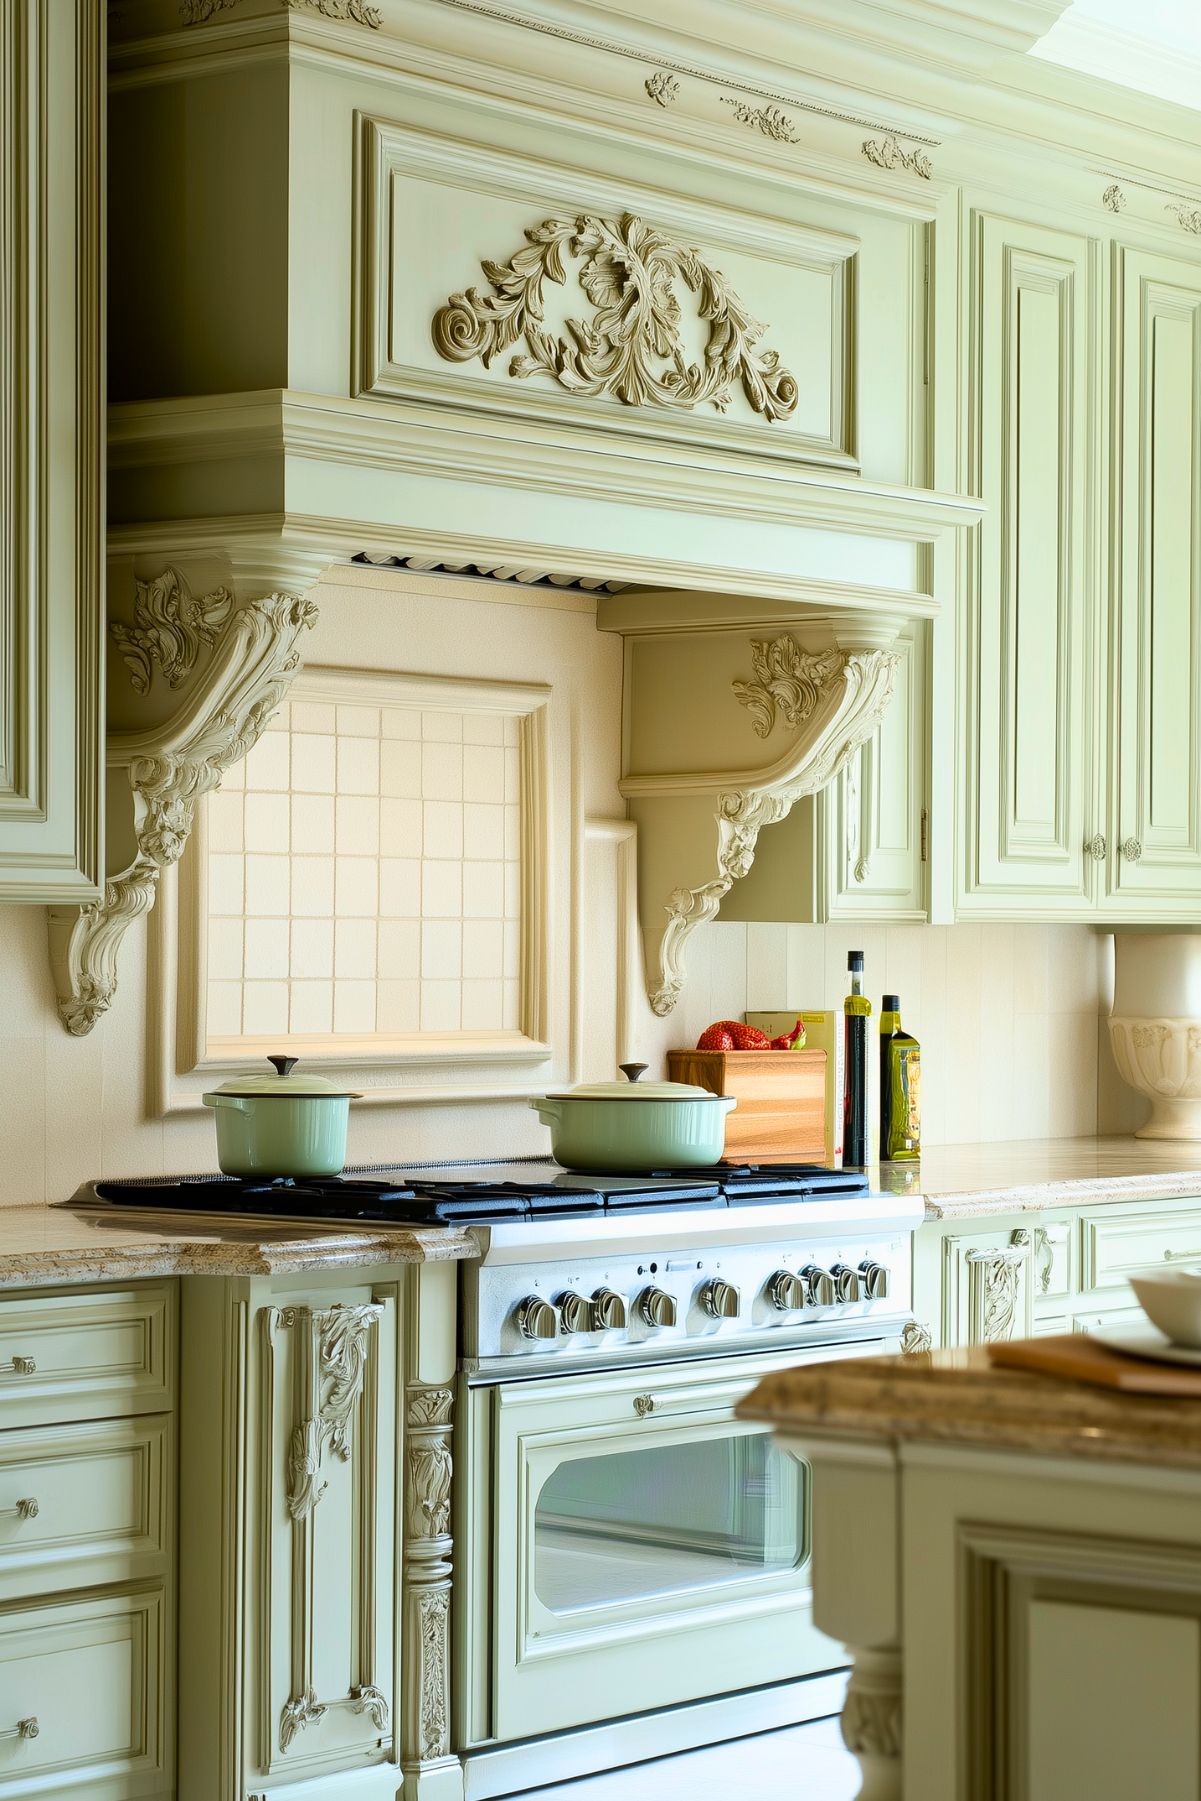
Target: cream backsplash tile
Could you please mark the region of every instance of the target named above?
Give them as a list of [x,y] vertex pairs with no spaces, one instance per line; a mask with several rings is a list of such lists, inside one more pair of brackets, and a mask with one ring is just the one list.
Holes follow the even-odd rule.
[[[700,1006],[698,993],[687,994],[680,1042],[692,1042],[711,1018],[740,1015],[746,1008],[839,1007],[845,994],[847,951],[864,950],[867,989],[877,1011],[884,991],[899,993],[906,1024],[922,1042],[924,1139],[927,1144],[1090,1134],[1098,1129],[1098,1011],[1103,1006],[1102,965],[1105,941],[1084,926],[1021,926],[972,924],[944,927],[789,926],[726,924],[719,921],[695,934],[693,943],[706,952],[709,1007]],[[738,993],[739,971],[745,971],[742,994]]]

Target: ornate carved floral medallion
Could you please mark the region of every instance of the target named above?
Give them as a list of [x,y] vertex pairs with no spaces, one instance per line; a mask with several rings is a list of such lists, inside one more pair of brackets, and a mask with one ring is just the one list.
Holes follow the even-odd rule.
[[[523,339],[526,350],[510,357],[507,371],[516,379],[544,374],[572,393],[593,397],[610,395],[629,405],[692,409],[706,402],[724,412],[739,384],[752,408],[770,422],[788,418],[797,407],[798,383],[773,350],[758,348],[765,331],[720,273],[695,250],[677,242],[629,212],[614,220],[584,213],[571,220],[550,219],[526,231],[527,244],[506,263],[482,262],[492,292],[472,288],[452,296],[433,318],[434,346],[447,361],[466,362],[478,356],[486,366]],[[568,278],[567,257],[582,259],[578,282],[595,311],[589,320],[568,319],[561,337],[545,329],[544,293],[547,282],[564,285]],[[677,281],[695,296],[697,313],[709,329],[701,361],[687,361]]]

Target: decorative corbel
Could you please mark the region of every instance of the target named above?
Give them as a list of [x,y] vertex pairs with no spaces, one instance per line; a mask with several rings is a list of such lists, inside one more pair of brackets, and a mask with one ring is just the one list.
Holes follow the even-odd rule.
[[198,799],[218,785],[224,771],[247,755],[278,708],[301,664],[299,640],[318,615],[311,601],[276,592],[233,611],[233,599],[224,588],[197,600],[175,569],[169,567],[155,582],[137,584],[136,626],[115,625],[112,632],[136,693],[148,694],[157,669],[169,687],[181,686],[192,674],[202,645],[213,649],[204,674],[192,683],[177,714],[160,728],[109,734],[108,765],[127,770],[132,799],[135,854],[125,867],[107,879],[103,900],[81,907],[51,908],[49,915],[50,956],[62,1022],[72,1035],[86,1035],[114,1001],[119,948],[131,923],[152,907],[162,870],[180,859],[192,827]]
[[770,766],[741,779],[736,788],[706,784],[704,778],[681,776],[627,779],[622,788],[637,802],[637,796],[704,795],[707,786],[715,804],[716,852],[714,876],[696,886],[679,886],[669,894],[657,955],[652,942],[647,942],[650,1005],[661,1017],[673,1011],[684,985],[684,949],[697,924],[714,918],[733,883],[749,873],[761,829],[784,819],[796,802],[825,788],[878,727],[893,691],[899,655],[881,647],[847,651],[832,646],[813,653],[802,649],[789,633],[770,641],[752,641],[753,679],[732,682],[735,698],[748,710],[755,733],[765,739],[781,724],[797,734],[787,753]]

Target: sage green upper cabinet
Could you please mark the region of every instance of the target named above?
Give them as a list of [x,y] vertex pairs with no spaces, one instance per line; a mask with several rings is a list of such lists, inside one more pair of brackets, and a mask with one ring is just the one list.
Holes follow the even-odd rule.
[[1115,408],[1114,413],[1114,644],[1118,659],[1114,687],[1116,810],[1110,860],[1114,912],[1145,911],[1149,899],[1194,916],[1201,889],[1201,265],[1116,245],[1114,255]]
[[970,214],[969,488],[988,503],[969,568],[959,680],[963,737],[959,908],[966,913],[1078,914],[1092,905],[1099,871],[1085,844],[1097,830],[1094,797],[1094,601],[1088,543],[1090,403],[1095,346],[1092,331],[1096,245],[1082,237],[981,212]]
[[0,10],[0,220],[6,249],[0,264],[0,779],[0,901],[86,901],[98,896],[102,870],[101,656],[103,625],[102,550],[103,514],[102,197],[105,8],[95,0],[8,0]]

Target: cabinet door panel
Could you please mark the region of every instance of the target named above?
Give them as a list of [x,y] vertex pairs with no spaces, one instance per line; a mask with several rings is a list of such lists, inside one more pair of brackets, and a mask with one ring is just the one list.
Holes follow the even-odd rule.
[[1111,861],[1113,893],[1136,906],[1153,897],[1189,905],[1201,894],[1201,267],[1122,247],[1117,253],[1115,320],[1119,358],[1114,463],[1119,489],[1113,506],[1118,529],[1116,612],[1118,745],[1116,855]]
[[971,570],[962,672],[966,741],[961,900],[969,910],[1014,912],[1024,900],[1034,913],[1084,911],[1095,881],[1084,851],[1092,803],[1092,767],[1086,751],[1091,717],[1093,640],[1090,632],[1086,550],[1086,471],[1093,249],[1086,239],[976,213],[972,225],[972,489],[988,502]]
[[90,0],[14,0],[0,9],[0,214],[6,251],[0,263],[0,519],[0,901],[86,901],[100,894],[103,445],[101,246],[105,8]]

